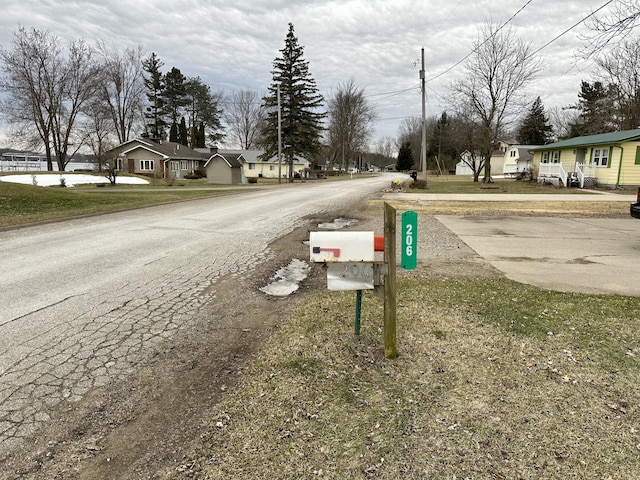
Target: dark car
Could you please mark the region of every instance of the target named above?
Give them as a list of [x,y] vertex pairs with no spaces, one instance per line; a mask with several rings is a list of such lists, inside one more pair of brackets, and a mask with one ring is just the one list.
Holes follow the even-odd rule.
[[635,203],[630,204],[630,214],[632,217],[640,219],[640,188],[639,186],[636,201]]

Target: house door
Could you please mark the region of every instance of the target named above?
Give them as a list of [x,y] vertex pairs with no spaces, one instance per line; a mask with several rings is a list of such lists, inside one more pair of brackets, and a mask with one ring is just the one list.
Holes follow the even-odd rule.
[[135,159],[129,158],[128,159],[128,173],[135,173]]

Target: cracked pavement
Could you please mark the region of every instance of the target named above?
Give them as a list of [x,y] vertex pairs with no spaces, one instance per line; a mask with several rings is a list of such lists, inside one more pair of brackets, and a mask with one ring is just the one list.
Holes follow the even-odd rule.
[[246,275],[252,267],[268,258],[270,242],[293,230],[304,216],[347,208],[360,199],[379,191],[391,181],[385,175],[351,182],[295,184],[267,190],[187,202],[0,232],[0,267],[3,273],[0,283],[0,460],[4,460],[50,419],[51,411],[64,402],[77,402],[93,389],[136,373],[137,368],[158,346],[181,330],[190,329],[204,305],[217,301],[213,286],[222,275]]

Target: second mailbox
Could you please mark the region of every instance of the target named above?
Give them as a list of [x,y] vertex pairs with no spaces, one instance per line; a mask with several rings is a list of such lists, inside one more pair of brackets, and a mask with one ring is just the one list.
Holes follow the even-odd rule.
[[375,262],[374,241],[374,232],[333,232],[315,231],[310,233],[310,261],[320,263],[349,262]]

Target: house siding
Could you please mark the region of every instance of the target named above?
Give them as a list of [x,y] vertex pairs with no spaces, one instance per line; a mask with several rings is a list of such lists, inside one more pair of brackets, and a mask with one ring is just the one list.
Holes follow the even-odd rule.
[[[128,168],[128,173],[138,174],[147,176],[160,177],[162,176],[163,161],[165,159],[160,155],[155,154],[142,148],[136,148],[126,154],[126,160],[125,164]],[[145,169],[142,168],[145,161],[153,161],[153,170]],[[131,169],[133,165],[133,172]]]
[[622,165],[620,169],[620,185],[630,185],[635,186],[640,185],[640,164],[638,161],[638,157],[640,150],[640,142],[630,142],[624,145],[624,151],[622,155]]
[[[585,172],[586,176],[595,177],[598,185],[608,187],[633,187],[640,184],[640,129],[619,131],[580,137],[560,141],[534,150],[534,175],[539,176],[541,160],[544,154],[552,156],[553,152],[560,152],[561,161],[563,168],[567,173],[574,171],[576,162],[584,163],[590,167]],[[603,152],[608,153],[607,164],[603,166],[602,162],[604,157]]]

